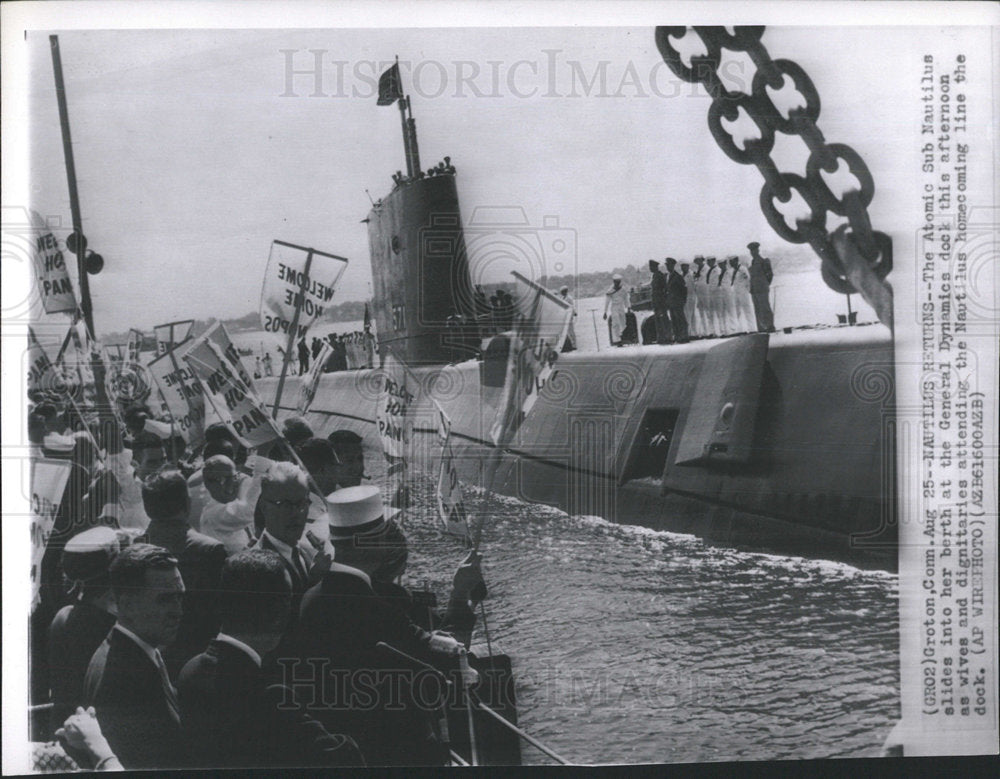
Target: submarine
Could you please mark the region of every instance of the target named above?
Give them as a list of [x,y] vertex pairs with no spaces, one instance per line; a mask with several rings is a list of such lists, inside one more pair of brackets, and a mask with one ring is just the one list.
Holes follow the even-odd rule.
[[[406,96],[399,97],[407,171],[394,174],[392,191],[374,204],[366,217],[373,284],[373,305],[380,355],[391,353],[407,364],[421,385],[410,431],[415,448],[431,452],[437,445],[437,424],[428,400],[432,399],[451,417],[454,464],[463,483],[526,501],[551,505],[572,515],[596,515],[610,522],[694,535],[713,545],[847,562],[860,568],[897,570],[893,342],[890,330],[880,325],[749,334],[663,346],[624,347],[606,352],[561,354],[528,414],[510,439],[495,444],[489,432],[501,402],[511,339],[501,334],[483,343],[454,325],[455,316],[474,322],[476,310],[457,185],[457,171],[450,158],[421,171],[415,124]],[[383,375],[377,368],[323,374],[306,419],[319,436],[345,427],[361,435],[370,451],[380,450],[375,408]],[[269,405],[273,402],[276,380],[263,379],[258,388]],[[299,378],[290,377],[283,398],[295,398]],[[295,413],[288,400],[278,406],[280,416]]]

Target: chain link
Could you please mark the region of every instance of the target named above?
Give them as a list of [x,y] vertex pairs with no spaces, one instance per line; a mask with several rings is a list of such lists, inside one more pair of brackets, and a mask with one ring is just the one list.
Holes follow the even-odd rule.
[[[868,266],[862,275],[873,274],[886,290],[891,290],[884,280],[892,267],[892,242],[886,234],[873,231],[867,210],[874,196],[874,181],[862,158],[850,147],[840,143],[827,144],[817,124],[821,106],[819,95],[805,71],[792,60],[772,60],[762,44],[763,26],[734,27],[731,34],[723,27],[693,26],[707,53],[692,56],[688,67],[670,39],[685,37],[688,27],[663,25],[656,30],[656,43],[665,61],[676,76],[690,83],[701,83],[713,99],[708,114],[708,126],[719,147],[735,162],[755,165],[765,181],[759,197],[761,209],[771,227],[784,239],[794,244],[808,243],[821,259],[821,274],[828,287],[842,294],[859,292],[868,300],[870,288],[859,290],[851,280],[826,227],[827,212],[848,218],[848,237]],[[726,89],[718,74],[723,49],[746,53],[756,67],[750,94]],[[809,149],[805,176],[779,171],[772,157],[776,132],[800,137]],[[822,172],[833,173],[844,163],[860,184],[860,190],[847,191],[838,199],[824,180]],[[768,90],[781,90],[788,79],[805,102],[784,116],[771,99]],[[742,149],[721,121],[737,121],[741,108],[757,127],[760,137],[743,140]],[[810,216],[798,219],[795,228],[790,227],[774,202],[788,203],[794,191],[808,205]],[[892,313],[876,309],[885,323]]]

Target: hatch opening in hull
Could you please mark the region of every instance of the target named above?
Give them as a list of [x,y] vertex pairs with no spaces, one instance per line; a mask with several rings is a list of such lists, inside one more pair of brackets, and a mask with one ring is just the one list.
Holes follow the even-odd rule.
[[627,462],[621,476],[620,484],[632,479],[651,478],[658,479],[662,476],[670,449],[679,414],[679,409],[649,408],[645,412],[632,443]]

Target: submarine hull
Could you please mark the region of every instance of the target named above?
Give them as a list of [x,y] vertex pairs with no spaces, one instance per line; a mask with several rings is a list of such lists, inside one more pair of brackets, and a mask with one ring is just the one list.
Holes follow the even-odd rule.
[[[433,468],[438,449],[436,421],[427,398],[432,396],[452,419],[452,445],[462,482],[526,501],[553,505],[573,515],[595,515],[613,522],[695,535],[715,544],[849,562],[860,567],[896,570],[896,549],[893,357],[891,336],[877,326],[751,335],[663,347],[643,347],[561,355],[537,401],[509,442],[498,449],[489,436],[502,394],[502,358],[415,369],[422,386],[411,412],[413,465]],[[374,422],[381,373],[377,370],[324,374],[307,418],[319,436],[344,427],[363,435],[370,456],[381,449]],[[260,382],[263,395],[273,394],[274,381]],[[287,388],[285,398],[296,397],[294,387]]]

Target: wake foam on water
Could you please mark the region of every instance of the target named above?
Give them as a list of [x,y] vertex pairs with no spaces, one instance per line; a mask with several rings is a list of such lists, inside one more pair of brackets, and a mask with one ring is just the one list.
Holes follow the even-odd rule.
[[749,574],[786,575],[790,572],[797,574],[794,578],[855,579],[877,580],[892,584],[897,582],[897,575],[886,571],[861,569],[845,562],[750,550],[734,549],[709,545],[695,535],[648,528],[643,526],[615,523],[596,515],[570,515],[557,507],[546,504],[528,502],[512,496],[498,494],[478,486],[466,486],[466,493],[507,506],[529,509],[534,516],[558,518],[567,524],[636,541],[648,549],[654,541],[655,551],[686,550],[695,549],[702,550],[711,561],[725,565],[732,565]]

